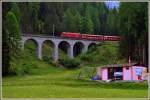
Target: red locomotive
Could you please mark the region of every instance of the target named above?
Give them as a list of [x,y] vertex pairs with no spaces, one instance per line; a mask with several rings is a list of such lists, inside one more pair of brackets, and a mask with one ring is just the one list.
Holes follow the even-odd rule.
[[62,37],[66,37],[80,39],[85,39],[94,40],[98,40],[111,41],[120,41],[121,38],[118,36],[111,36],[101,35],[97,35],[85,34],[75,33],[67,32],[64,32],[60,33],[61,38]]

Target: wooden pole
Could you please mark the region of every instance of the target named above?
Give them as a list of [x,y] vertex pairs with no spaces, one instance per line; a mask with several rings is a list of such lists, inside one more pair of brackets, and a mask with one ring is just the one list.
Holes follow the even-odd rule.
[[53,37],[54,37],[54,33],[55,29],[54,28],[55,28],[53,23]]

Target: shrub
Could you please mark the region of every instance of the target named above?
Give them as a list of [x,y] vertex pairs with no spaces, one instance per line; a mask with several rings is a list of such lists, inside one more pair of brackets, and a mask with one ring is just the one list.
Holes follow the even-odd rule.
[[30,73],[30,67],[32,67],[27,64],[22,64],[22,69],[24,74],[26,74]]
[[91,61],[91,57],[90,59],[89,55],[85,55],[87,54],[81,56],[81,60],[86,61]]
[[95,46],[93,46],[89,48],[87,52],[88,54],[93,52],[97,50],[97,47]]
[[11,61],[11,65],[9,69],[9,74],[14,75],[20,75],[29,74],[30,72],[30,70],[32,66],[32,64],[27,64],[25,63],[23,64],[19,62],[20,63],[17,63],[13,61]]
[[48,63],[51,63],[52,58],[47,56],[43,56],[43,60]]
[[12,61],[10,61],[10,66],[8,71],[10,72],[7,72],[11,75],[20,75],[22,73],[22,69],[17,65],[19,64],[17,64]]
[[25,54],[25,53],[21,51],[20,54],[23,54],[17,57],[11,57],[10,63],[9,72],[8,74],[13,75],[20,75],[29,74],[30,73],[32,68],[36,68],[37,67],[35,62],[34,61],[30,62],[32,59],[30,59],[30,57],[26,55]]
[[61,65],[62,65],[66,68],[71,69],[79,67],[80,63],[80,61],[76,59],[63,58],[65,59],[60,59],[60,61],[59,61]]

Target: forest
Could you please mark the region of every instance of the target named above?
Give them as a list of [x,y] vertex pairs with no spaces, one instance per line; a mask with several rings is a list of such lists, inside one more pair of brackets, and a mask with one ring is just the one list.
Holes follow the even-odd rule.
[[20,42],[21,38],[21,34],[33,34],[48,35],[52,35],[54,30],[55,37],[60,32],[76,32],[84,34],[110,35],[118,35],[122,37],[119,48],[122,57],[125,57],[127,60],[129,56],[133,62],[134,61],[145,64],[148,64],[148,3],[146,2],[141,3],[137,2],[132,3],[124,2],[123,4],[121,1],[119,7],[117,8],[110,9],[105,3],[101,2],[47,2],[49,3],[43,2],[24,2],[14,3],[16,2],[8,3],[2,3],[2,17],[3,21],[2,25],[2,29],[3,35],[2,33],[3,57],[3,72],[6,73],[11,65],[9,62],[19,58],[21,54],[20,55],[21,46]]

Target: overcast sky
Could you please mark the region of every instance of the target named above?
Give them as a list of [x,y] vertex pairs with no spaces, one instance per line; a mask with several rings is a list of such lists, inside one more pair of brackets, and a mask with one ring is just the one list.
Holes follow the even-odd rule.
[[115,7],[118,8],[119,6],[119,1],[105,1],[105,3],[107,6],[108,7],[111,9]]

